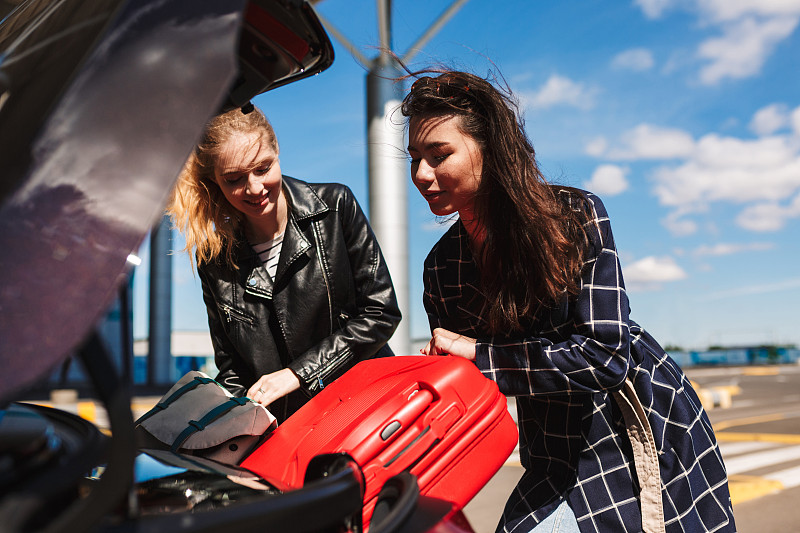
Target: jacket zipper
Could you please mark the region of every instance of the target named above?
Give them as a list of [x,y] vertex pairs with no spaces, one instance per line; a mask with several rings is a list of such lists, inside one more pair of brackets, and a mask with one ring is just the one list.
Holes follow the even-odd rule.
[[319,373],[317,377],[317,384],[320,390],[324,389],[325,385],[323,380],[327,378],[334,373],[348,361],[349,351],[340,354],[335,363]]
[[226,322],[231,323],[234,318],[242,322],[252,325],[253,324],[253,320],[242,313],[231,307],[227,305],[222,305],[222,309],[225,314]]
[[333,305],[327,269],[323,257],[323,251],[320,242],[319,230],[318,228],[317,221],[312,222],[315,241],[319,263],[322,269],[323,277],[326,286],[326,290],[329,308],[330,326],[330,334],[334,333],[334,318]]

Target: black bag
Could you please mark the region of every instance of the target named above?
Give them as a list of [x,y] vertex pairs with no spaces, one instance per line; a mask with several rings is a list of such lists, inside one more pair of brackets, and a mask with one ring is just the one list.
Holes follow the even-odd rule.
[[153,408],[138,419],[135,424],[137,444],[140,448],[168,449],[173,452],[201,456],[228,464],[239,464],[259,443],[265,434],[278,426],[275,417],[261,405],[246,397],[234,397],[230,392],[204,373],[197,371],[191,371],[182,377],[161,399]]

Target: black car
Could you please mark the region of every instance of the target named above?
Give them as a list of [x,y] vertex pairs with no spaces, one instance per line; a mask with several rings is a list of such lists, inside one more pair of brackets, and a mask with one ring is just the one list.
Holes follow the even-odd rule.
[[[0,442],[0,529],[5,532],[162,531],[279,531],[361,531],[363,477],[357,464],[342,454],[318,456],[308,468],[303,489],[284,493],[249,471],[175,453],[137,450],[134,445],[130,385],[118,374],[94,326],[129,275],[125,260],[160,217],[171,186],[207,120],[218,112],[247,104],[255,95],[325,70],[333,60],[333,47],[311,7],[303,0],[0,0],[0,238]],[[448,503],[420,496],[414,476],[402,474],[386,482],[369,531],[472,531],[459,511]],[[109,416],[109,433],[73,414],[16,400],[71,355],[80,360]]]

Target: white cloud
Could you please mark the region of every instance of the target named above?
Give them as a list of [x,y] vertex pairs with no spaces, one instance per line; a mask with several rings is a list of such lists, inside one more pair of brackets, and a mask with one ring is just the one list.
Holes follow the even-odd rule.
[[791,125],[795,135],[800,136],[800,105],[791,113],[790,120]]
[[706,16],[716,21],[725,21],[739,19],[746,16],[755,15],[768,17],[794,15],[800,14],[800,0],[697,0],[698,7]]
[[626,178],[629,169],[615,165],[605,164],[597,167],[593,173],[590,180],[584,183],[585,188],[600,195],[609,196],[617,195],[628,189],[629,184]]
[[674,2],[671,0],[635,0],[634,3],[639,6],[647,17],[653,19],[659,18],[667,8],[669,8]]
[[705,301],[716,300],[734,297],[747,296],[777,292],[783,292],[800,288],[800,278],[793,278],[780,281],[773,283],[758,285],[753,285],[745,287],[739,287],[726,291],[719,292],[708,295],[701,300]]
[[787,106],[780,104],[772,104],[757,111],[754,115],[749,125],[750,129],[758,135],[769,135],[789,125],[790,118]]
[[636,71],[645,71],[651,69],[655,63],[653,56],[650,50],[643,48],[633,48],[620,53],[613,58],[611,63],[612,67],[620,69],[626,69]]
[[[761,109],[754,115],[751,127],[764,135],[758,138],[744,139],[712,133],[695,140],[684,130],[642,124],[622,134],[617,142],[600,137],[593,140],[586,146],[586,152],[595,157],[613,160],[665,160],[664,164],[652,170],[653,191],[661,205],[672,209],[661,222],[673,235],[688,235],[698,231],[698,225],[688,217],[707,209],[714,203],[741,204],[743,209],[736,222],[750,231],[775,231],[783,227],[788,220],[800,216],[800,197],[787,204],[800,190],[800,106],[790,112],[784,105],[776,104]],[[781,134],[767,134],[772,131],[788,129],[790,123],[793,131]],[[606,175],[607,183],[612,183],[612,175]],[[666,162],[671,159],[678,160],[672,164]]]
[[687,274],[676,262],[672,257],[666,256],[659,257],[653,256],[648,256],[637,261],[623,268],[623,272],[626,284],[633,288],[637,288],[641,290],[660,288],[661,283],[678,281],[686,278]]
[[[608,142],[606,138],[602,136],[600,136],[590,140],[585,146],[584,150],[586,154],[596,157],[600,157],[604,155],[608,148]],[[798,115],[798,119],[800,119],[800,112]]]
[[714,201],[741,203],[756,201],[778,201],[792,195],[800,186],[800,150],[786,137],[775,136],[746,140],[709,134],[699,140],[691,157],[677,167],[661,167],[654,172],[655,186],[654,190],[662,205],[680,206],[684,209]]
[[544,109],[559,105],[565,105],[583,109],[590,109],[594,107],[595,101],[596,89],[585,86],[566,77],[553,74],[539,90],[520,94],[521,100],[533,109]]
[[660,70],[660,73],[668,76],[683,69],[692,68],[696,63],[696,59],[694,51],[690,51],[684,48],[676,49],[670,51]]
[[690,156],[694,148],[694,141],[691,135],[679,129],[664,128],[646,124],[641,124],[622,134],[619,146],[613,147],[607,151],[606,156],[611,159],[626,160],[655,159],[665,159],[682,158]]
[[662,218],[662,223],[667,230],[672,234],[676,236],[685,236],[695,234],[698,228],[697,224],[693,221],[677,216],[673,213],[672,213],[663,219]]
[[712,246],[706,245],[700,246],[693,251],[693,255],[698,256],[725,256],[740,253],[771,250],[775,248],[775,243],[765,242],[756,242],[752,243],[719,243]]
[[[713,133],[703,136],[698,142],[694,156],[697,162],[708,167],[719,169],[739,168],[759,172],[770,170],[773,174],[784,166],[794,163],[800,163],[798,159],[798,147],[793,145],[787,137],[781,136],[770,136],[751,140],[720,136]],[[793,186],[799,182],[793,181]]]
[[767,17],[769,16],[794,15],[800,14],[800,0],[634,0],[634,4],[640,7],[645,16],[651,19],[657,19],[669,9],[674,8],[683,8],[688,11],[695,12],[709,22],[721,22],[733,20],[752,15]]
[[666,217],[661,220],[662,225],[672,234],[676,236],[685,236],[693,234],[698,230],[698,225],[691,219],[684,218],[687,214],[691,214],[694,210],[681,209],[680,207],[669,213]]
[[736,220],[737,224],[742,227],[751,231],[762,232],[768,232],[777,231],[783,228],[790,219],[796,218],[800,217],[800,195],[797,195],[791,203],[787,205],[782,205],[778,202],[766,202],[753,205],[746,208],[740,213]]
[[759,73],[762,66],[777,45],[794,31],[800,18],[796,16],[790,17],[783,16],[764,19],[749,17],[724,24],[722,36],[709,39],[700,44],[698,56],[709,63],[700,70],[700,81],[705,84],[713,85],[726,78],[739,79],[749,77]]
[[737,225],[750,231],[757,232],[774,232],[782,229],[785,224],[785,217],[781,212],[779,205],[774,203],[761,203],[745,208],[738,216],[736,220]]
[[727,79],[739,79],[756,75],[778,44],[792,34],[800,20],[800,0],[635,0],[634,4],[638,6],[647,18],[658,19],[670,8],[681,9],[697,16],[700,25],[721,32],[716,36],[705,40],[698,47],[697,56],[705,63],[700,72],[700,82],[711,85]]

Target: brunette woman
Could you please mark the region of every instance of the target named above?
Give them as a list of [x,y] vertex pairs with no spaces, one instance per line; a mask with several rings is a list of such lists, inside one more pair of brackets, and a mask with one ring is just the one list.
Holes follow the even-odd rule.
[[422,72],[403,101],[402,112],[408,119],[412,179],[436,216],[458,215],[458,219],[428,254],[424,267],[424,301],[433,335],[422,354],[459,356],[470,360],[507,395],[516,397],[520,435],[520,458],[525,471],[505,508],[497,531],[670,532],[735,531],[725,468],[709,420],[683,371],[645,330],[629,318],[628,299],[608,215],[600,199],[590,192],[549,184],[540,172],[512,94],[481,78],[464,72]]
[[257,108],[250,111],[232,110],[213,119],[181,174],[168,211],[186,237],[186,250],[195,254],[219,373],[217,380],[236,395],[246,395],[265,406],[281,421],[359,360],[391,354],[387,342],[401,318],[390,276],[376,239],[361,208],[349,188],[338,183],[311,184],[281,174],[277,138],[267,118]]

